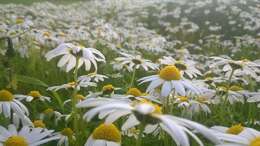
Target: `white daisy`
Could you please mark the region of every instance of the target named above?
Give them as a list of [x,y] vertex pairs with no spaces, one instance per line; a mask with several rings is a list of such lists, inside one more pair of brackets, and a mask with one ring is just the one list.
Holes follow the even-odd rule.
[[57,146],[69,146],[69,139],[74,140],[76,140],[76,138],[72,129],[70,128],[64,128],[62,131],[57,134],[54,134],[54,136],[59,136],[59,140],[57,144]]
[[190,101],[190,105],[189,110],[193,112],[191,113],[200,113],[201,111],[207,114],[210,114],[211,113],[211,109],[209,107],[210,102],[211,104],[211,100],[204,96],[199,96],[195,98]]
[[7,90],[0,90],[0,113],[2,113],[5,117],[10,118],[14,112],[16,115],[17,116],[21,118],[21,119],[29,115],[29,112],[25,105],[19,101],[19,99],[17,100],[18,97],[17,97]]
[[[219,98],[220,101],[224,99],[220,99],[223,98],[228,98],[223,100],[228,100],[230,104],[234,104],[235,102],[239,102],[244,103],[245,99],[246,95],[247,97],[248,91],[244,90],[243,89],[242,87],[235,85],[233,85],[228,88],[223,86],[219,86],[217,89],[217,90],[219,94],[215,97]],[[227,94],[227,96],[224,95]]]
[[91,74],[85,75],[78,77],[78,80],[79,84],[83,85],[86,84],[86,85],[90,83],[90,82],[99,83],[97,82],[102,82],[109,77],[107,77],[107,76],[95,73],[89,73]]
[[9,125],[7,129],[1,126],[0,127],[0,146],[39,146],[46,143],[50,141],[56,140],[59,138],[56,136],[51,136],[51,135],[53,132],[54,131],[40,128],[31,128],[27,126],[21,127],[23,128],[19,131],[17,131],[16,127],[13,125]]
[[211,129],[217,132],[229,134],[237,135],[244,131],[247,127],[243,127],[242,124],[236,124],[234,125],[230,126],[232,127],[217,126],[215,126],[211,127]]
[[96,85],[96,83],[89,81],[89,82],[85,80],[84,82],[71,82],[64,84],[61,85],[48,87],[47,90],[52,91],[57,91],[63,89],[72,89],[77,88],[75,89],[80,90],[81,87],[88,87],[90,86],[95,87]]
[[247,98],[247,102],[253,103],[252,102],[258,103],[257,106],[259,109],[260,107],[260,92],[251,92],[253,93],[249,93],[249,97]]
[[202,75],[200,71],[196,68],[196,63],[193,61],[189,59],[190,60],[176,60],[173,58],[169,56],[169,57],[164,56],[163,58],[159,59],[160,63],[164,65],[173,65],[175,66],[180,70],[186,75],[190,78],[193,78],[199,76],[197,75]]
[[96,128],[88,139],[84,146],[120,146],[121,144],[121,134],[117,127],[113,124],[105,124],[107,123],[99,125],[97,128]]
[[51,108],[48,108],[44,110],[44,111],[39,114],[39,119],[42,120],[46,120],[44,119],[48,117],[49,118],[53,118],[54,120],[54,124],[57,125],[59,120],[61,120],[61,119],[63,116],[60,112],[56,111],[55,110]]
[[178,94],[183,96],[185,95],[187,90],[198,94],[200,92],[199,89],[194,86],[193,86],[191,82],[185,79],[183,79],[179,70],[179,69],[172,65],[171,66],[167,66],[161,69],[158,75],[154,75],[142,78],[138,80],[141,81],[140,84],[147,82],[151,82],[146,91],[151,94],[156,90],[154,89],[160,88],[161,90],[160,94],[161,94],[162,97],[167,97],[173,91],[174,91]]
[[[88,71],[91,69],[91,65],[93,64],[96,72],[97,68],[97,62],[105,62],[105,58],[103,54],[99,51],[97,49],[91,48],[86,48],[83,46],[79,45],[75,45],[71,43],[63,43],[53,50],[49,51],[45,56],[46,57],[48,61],[58,56],[64,55],[61,58],[58,63],[58,67],[65,68],[66,68],[66,72],[68,72],[77,66],[79,69],[84,63],[85,65],[85,70]],[[78,61],[78,65],[77,63],[77,59],[79,59]]]
[[176,117],[168,115],[161,115],[161,109],[158,105],[147,102],[128,103],[119,101],[116,102],[111,102],[107,104],[99,106],[88,111],[84,116],[89,122],[92,118],[96,115],[102,112],[106,112],[107,114],[103,116],[106,117],[105,123],[111,123],[123,116],[134,115],[136,119],[128,123],[132,125],[123,125],[122,128],[126,126],[130,128],[141,123],[159,124],[161,128],[167,132],[173,138],[177,145],[184,146],[190,146],[189,140],[187,134],[193,138],[201,145],[203,145],[197,136],[191,131],[189,129],[195,130],[214,142],[219,144],[219,141],[211,131],[207,128],[201,125],[191,121]]
[[219,146],[259,146],[260,144],[260,132],[254,129],[250,128],[245,128],[242,132],[237,135],[232,134],[216,133],[216,134],[220,139],[224,141],[222,144],[216,145]]
[[215,57],[210,57],[213,59],[214,63],[212,63],[209,67],[213,68],[216,67],[223,67],[223,71],[226,72],[226,76],[229,76],[233,70],[235,72],[233,72],[235,76],[241,76],[248,75],[254,79],[256,79],[258,82],[260,78],[259,77],[257,74],[260,73],[260,65],[259,63],[250,61],[245,59],[243,60],[233,60],[229,58]]
[[115,58],[114,67],[115,68],[118,70],[125,68],[130,72],[132,72],[134,70],[138,69],[142,67],[145,71],[148,71],[149,69],[153,70],[157,70],[158,69],[158,65],[154,63],[153,64],[150,60],[144,59],[139,55],[132,55],[124,53],[121,52],[120,54],[124,57],[121,57]]
[[44,96],[38,91],[35,90],[31,91],[27,94],[29,95],[15,95],[15,96],[20,98],[20,100],[24,100],[24,98],[27,102],[31,102],[35,100],[46,101],[50,102],[50,99],[52,98],[45,96]]

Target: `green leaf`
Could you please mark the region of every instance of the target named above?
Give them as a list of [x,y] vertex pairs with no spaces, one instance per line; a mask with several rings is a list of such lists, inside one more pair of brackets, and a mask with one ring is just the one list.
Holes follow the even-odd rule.
[[42,81],[36,78],[22,75],[16,75],[16,78],[18,82],[21,82],[29,84],[41,86],[46,87],[48,87],[48,85]]

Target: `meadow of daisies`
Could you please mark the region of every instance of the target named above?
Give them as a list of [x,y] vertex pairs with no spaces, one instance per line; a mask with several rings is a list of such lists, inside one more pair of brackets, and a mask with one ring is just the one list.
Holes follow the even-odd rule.
[[12,3],[0,4],[0,146],[260,146],[260,0],[94,0],[69,2],[62,0],[48,2],[44,1],[38,1],[32,4],[29,0],[24,4]]

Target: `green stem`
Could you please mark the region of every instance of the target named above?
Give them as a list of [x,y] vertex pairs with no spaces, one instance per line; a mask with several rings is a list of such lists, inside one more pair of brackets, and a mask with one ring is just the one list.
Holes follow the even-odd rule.
[[226,105],[227,100],[230,87],[231,87],[231,80],[235,70],[233,68],[231,72],[231,73],[228,79],[228,85],[225,98],[224,99],[224,105]]
[[130,85],[131,88],[133,86],[136,74],[136,69],[134,68],[131,80]]
[[63,101],[61,99],[58,93],[54,91],[52,91],[52,93],[58,102],[59,105],[62,111],[64,111]]
[[142,146],[142,135],[145,128],[145,126],[142,121],[139,126],[140,133],[138,134],[138,138],[136,142],[136,146]]
[[[78,87],[77,82],[78,74],[78,70],[79,58],[78,60],[77,58],[76,63],[75,69],[73,75],[73,79],[76,84],[75,89],[74,87],[73,92],[71,96],[72,108],[71,117],[72,115],[73,121],[73,128],[76,136],[77,138],[78,132],[78,123],[77,125],[78,118],[76,105],[77,103],[77,99],[75,97],[78,91],[77,90],[77,85]],[[77,141],[75,141],[75,145],[77,145]]]

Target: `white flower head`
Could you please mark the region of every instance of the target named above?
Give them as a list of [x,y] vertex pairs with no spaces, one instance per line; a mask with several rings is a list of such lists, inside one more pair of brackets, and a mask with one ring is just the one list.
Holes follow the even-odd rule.
[[125,68],[130,72],[137,69],[142,68],[146,71],[150,70],[149,69],[153,70],[157,70],[158,69],[158,65],[154,63],[153,64],[150,60],[144,59],[139,55],[134,55],[123,53],[121,52],[120,54],[124,57],[121,57],[115,58],[114,67],[115,68],[119,70]]
[[0,145],[9,146],[39,146],[46,143],[50,141],[56,140],[59,138],[56,136],[52,136],[50,135],[54,132],[51,130],[50,130],[39,128],[32,128],[27,126],[21,127],[23,128],[19,131],[17,131],[16,127],[13,125],[9,125],[7,129],[1,126],[0,127],[1,130],[0,135],[1,139],[0,140]]
[[158,75],[154,75],[146,77],[139,79],[140,82],[141,80],[140,84],[147,82],[151,82],[147,88],[146,92],[151,93],[155,92],[155,90],[159,88],[161,91],[160,93],[162,97],[166,97],[169,96],[172,91],[175,91],[177,94],[185,96],[184,95],[186,94],[187,90],[198,94],[200,91],[199,89],[194,86],[193,86],[191,82],[182,78],[181,74],[178,68],[173,65],[172,65],[164,67],[160,70]]
[[[65,68],[66,68],[66,72],[68,72],[77,66],[79,69],[84,63],[85,67],[85,70],[88,71],[91,69],[92,63],[94,66],[96,72],[97,68],[97,62],[105,62],[105,57],[101,52],[96,49],[92,48],[87,48],[80,45],[75,45],[71,43],[63,43],[53,50],[49,51],[45,56],[46,57],[48,61],[58,56],[64,55],[61,58],[58,63],[58,67]],[[78,58],[78,62],[77,60]]]
[[15,116],[16,118],[24,120],[29,114],[29,112],[25,105],[19,101],[19,97],[17,97],[7,90],[0,90],[0,113],[2,113],[5,117],[10,118],[11,118],[13,113],[17,114]]

